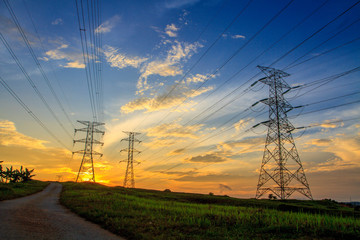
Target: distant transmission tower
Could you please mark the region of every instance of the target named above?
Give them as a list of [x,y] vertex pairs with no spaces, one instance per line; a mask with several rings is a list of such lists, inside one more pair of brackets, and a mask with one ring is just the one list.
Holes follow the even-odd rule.
[[139,152],[138,150],[134,149],[134,142],[140,142],[138,143],[142,142],[136,139],[135,140],[135,135],[137,135],[141,133],[133,132],[123,132],[129,135],[129,137],[127,138],[122,139],[121,141],[128,141],[129,143],[128,148],[120,150],[120,152],[125,151],[129,152],[128,153],[128,159],[120,162],[127,162],[127,166],[124,179],[124,183],[123,186],[129,188],[135,188],[134,171],[134,162],[139,163],[136,161],[134,161],[133,157],[133,155],[134,151]]
[[288,119],[287,113],[294,108],[284,99],[284,94],[292,89],[282,78],[289,76],[289,74],[273,68],[258,66],[258,68],[267,76],[259,80],[259,81],[269,86],[269,98],[260,101],[269,106],[269,120],[261,123],[268,127],[268,131],[265,146],[256,193],[256,198],[259,198],[268,192],[275,194],[279,199],[288,199],[294,192],[298,192],[312,200],[312,195],[305,174],[303,167],[301,162],[291,133],[295,128]]
[[95,182],[95,176],[94,167],[93,156],[96,155],[102,156],[102,154],[95,151],[93,148],[95,144],[103,145],[103,143],[95,139],[97,134],[104,135],[105,132],[97,129],[96,127],[104,125],[104,123],[85,121],[77,121],[86,126],[85,128],[75,129],[75,133],[79,131],[82,132],[86,132],[86,138],[77,140],[74,140],[74,144],[78,142],[84,143],[84,150],[73,152],[73,154],[78,153],[83,154],[83,156],[79,170],[77,175],[76,182],[81,181],[91,181]]

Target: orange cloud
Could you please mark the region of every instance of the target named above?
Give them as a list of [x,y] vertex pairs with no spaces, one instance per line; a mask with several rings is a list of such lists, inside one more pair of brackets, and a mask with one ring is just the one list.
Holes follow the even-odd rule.
[[5,120],[4,121],[0,121],[0,145],[9,146],[9,145],[20,146],[32,149],[45,149],[44,143],[46,143],[46,141],[33,138],[17,132],[14,122],[13,122]]

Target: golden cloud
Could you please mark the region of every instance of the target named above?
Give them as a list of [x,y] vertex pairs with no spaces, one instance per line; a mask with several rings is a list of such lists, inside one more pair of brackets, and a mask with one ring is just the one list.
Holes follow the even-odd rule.
[[58,42],[56,43],[61,45],[54,49],[47,51],[44,55],[48,56],[41,59],[47,61],[50,59],[55,60],[64,60],[68,62],[64,65],[60,65],[63,67],[68,68],[85,68],[85,64],[83,62],[83,54],[75,49],[69,49],[67,44],[61,43],[62,42]]
[[186,161],[190,162],[203,163],[218,163],[227,161],[228,159],[224,157],[220,156],[216,153],[210,153],[212,154],[201,155],[193,157],[188,158]]
[[13,122],[5,120],[4,121],[0,121],[0,144],[6,146],[12,145],[16,146],[20,146],[32,149],[45,149],[44,143],[46,143],[46,141],[33,138],[17,132],[14,122]]
[[242,119],[238,122],[234,124],[234,129],[235,127],[236,131],[239,131],[243,129],[250,123],[255,119],[247,118],[249,119]]
[[174,150],[167,154],[169,156],[177,155],[182,154],[185,150],[185,148],[182,148]]
[[107,62],[109,62],[111,67],[115,67],[120,69],[128,67],[139,68],[143,62],[147,61],[148,58],[143,58],[135,56],[128,56],[120,52],[114,48],[110,46],[106,46],[104,53],[104,54],[106,58]]
[[344,126],[344,123],[343,122],[335,123],[331,123],[338,120],[336,119],[331,119],[329,120],[325,120],[320,126],[324,128],[335,128],[339,126]]
[[232,154],[248,153],[249,152],[261,151],[263,150],[264,142],[264,138],[260,137],[251,138],[247,138],[242,140],[229,142],[222,143],[217,146],[219,150],[221,150],[225,152],[232,152]]
[[191,89],[185,86],[179,86],[175,89],[175,86],[173,86],[175,90],[172,91],[169,95],[170,91],[165,93],[152,98],[153,97],[141,97],[132,101],[121,107],[121,111],[124,113],[129,113],[133,112],[137,110],[147,110],[147,112],[160,111],[160,110],[169,109],[175,106],[182,104],[185,100],[189,98],[193,98],[198,96],[213,89],[213,86],[208,87],[204,87],[197,90]]

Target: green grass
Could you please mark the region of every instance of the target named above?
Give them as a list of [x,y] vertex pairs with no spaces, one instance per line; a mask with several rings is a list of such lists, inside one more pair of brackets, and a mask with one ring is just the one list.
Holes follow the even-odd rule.
[[[213,196],[197,194],[173,193],[136,189],[126,189],[118,187],[112,188],[94,184],[85,184],[65,183],[61,197],[61,203],[80,215],[127,239],[314,239],[318,238],[335,239],[360,239],[360,219],[353,216],[340,217],[334,210],[336,204],[338,213],[344,211],[341,206],[330,201],[275,201],[248,199],[238,199],[221,196]],[[324,213],[314,213],[302,212],[298,210],[294,212],[276,209],[281,205],[300,206],[304,209],[319,207]],[[328,215],[327,210],[331,210]]]
[[23,183],[17,182],[19,183],[0,183],[0,201],[5,200],[12,199],[29,195],[40,191],[44,189],[49,183],[35,180],[33,180]]

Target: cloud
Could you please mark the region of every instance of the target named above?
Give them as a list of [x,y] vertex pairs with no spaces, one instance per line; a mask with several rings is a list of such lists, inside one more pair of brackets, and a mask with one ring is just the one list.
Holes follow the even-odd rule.
[[243,129],[250,123],[254,121],[254,119],[249,118],[247,119],[242,119],[238,122],[234,124],[234,129],[235,127],[236,131],[239,131]]
[[127,56],[126,54],[120,53],[119,52],[119,51],[114,48],[110,46],[106,46],[105,49],[104,54],[106,58],[107,62],[109,62],[111,67],[115,67],[120,69],[128,67],[139,68],[143,62],[147,61],[149,59],[147,58],[143,58],[135,56]]
[[241,178],[240,176],[228,174],[208,174],[206,175],[190,176],[186,176],[179,178],[173,180],[177,181],[196,182],[216,182],[228,180],[233,180]]
[[147,129],[147,135],[150,136],[160,138],[166,137],[181,138],[189,138],[196,139],[200,137],[196,134],[200,130],[203,125],[202,124],[189,126],[183,126],[177,123],[165,123],[160,125],[150,128]]
[[216,154],[212,153],[212,154],[201,155],[193,157],[191,157],[188,159],[187,160],[188,162],[205,163],[216,163],[223,162],[227,161],[227,159],[223,157],[219,156]]
[[50,23],[53,25],[63,25],[64,22],[63,21],[61,18],[58,18],[56,19],[52,22]]
[[230,35],[225,33],[221,35],[223,36],[222,37],[225,39],[227,39],[229,37],[232,39],[243,39],[247,38],[243,35],[235,34],[237,35]]
[[111,31],[120,20],[121,18],[117,15],[116,15],[111,18],[103,23],[95,29],[95,32],[98,33],[107,33],[111,32]]
[[210,74],[202,75],[204,74],[195,74],[197,75],[193,75],[190,77],[186,78],[186,81],[185,79],[186,84],[196,83],[203,82],[216,77],[216,75]]
[[[190,58],[196,53],[198,48],[203,46],[197,42],[192,44],[184,42],[175,41],[166,52],[166,57],[163,59],[158,59],[148,62],[149,58],[134,56],[130,56],[126,54],[120,52],[114,48],[110,46],[106,47],[104,52],[105,56],[111,67],[115,67],[120,69],[128,67],[138,68],[141,74],[138,80],[137,87],[138,89],[137,94],[143,95],[144,92],[152,88],[153,87],[149,85],[147,80],[149,76],[156,75],[163,77],[171,77],[179,75],[183,73],[181,63],[186,62]],[[136,102],[144,102],[144,99],[140,99]]]
[[65,64],[67,65],[63,65],[64,68],[77,68],[81,69],[85,68],[85,64],[77,62],[77,61],[73,62],[69,62]]
[[245,39],[246,37],[242,35],[232,35],[231,38],[236,39]]
[[7,120],[2,120],[4,121],[0,121],[0,145],[7,146],[18,146],[25,147],[31,149],[43,149],[45,148],[44,143],[46,143],[46,141],[36,139],[25,135],[18,132],[15,126],[15,123]]
[[192,5],[198,2],[200,0],[169,0],[165,2],[165,8],[172,9],[177,8],[181,8],[187,5]]
[[[176,149],[167,154],[169,156],[177,155],[182,154],[185,150],[185,148],[179,148],[181,149]],[[177,143],[178,145],[178,141],[176,141]]]
[[[190,98],[194,98],[200,95],[213,89],[212,85],[208,87],[203,87],[197,90],[193,90],[186,86],[177,86],[175,85],[170,88],[174,91],[169,90],[169,91],[154,97],[141,97],[134,100],[121,107],[121,112],[126,113],[130,113],[139,110],[147,110],[147,112],[159,111],[160,110],[169,109],[175,106],[182,104],[185,106],[183,103],[186,99]],[[183,111],[189,110],[188,108],[184,108]],[[191,105],[191,102],[186,104]],[[177,109],[180,111],[182,109]]]
[[329,120],[325,120],[320,126],[324,128],[335,128],[339,126],[344,126],[344,123],[343,122],[337,123],[330,123],[335,121],[338,119],[331,119]]
[[138,88],[138,93],[141,94],[145,91],[149,89],[148,83],[147,82],[147,78],[152,75],[158,75],[164,77],[175,76],[179,75],[183,73],[180,63],[185,61],[192,57],[193,54],[196,53],[198,48],[203,46],[197,42],[192,44],[184,42],[175,41],[173,45],[171,45],[170,49],[167,51],[166,58],[162,60],[158,59],[147,63],[141,69],[141,75],[139,78],[137,86]]
[[330,139],[312,139],[310,143],[311,145],[322,146],[329,146],[330,143],[332,143],[332,140]]
[[69,45],[60,42],[56,42],[59,46],[54,49],[50,50],[45,53],[46,57],[43,57],[42,60],[47,61],[51,60],[49,59],[56,60],[64,60],[66,61],[65,65],[61,64],[59,65],[65,68],[85,68],[85,64],[83,62],[83,57],[82,53],[74,49],[69,48]]
[[241,154],[246,153],[259,151],[263,151],[264,143],[265,141],[263,137],[251,137],[253,138],[248,138],[237,141],[234,141],[222,143],[217,146],[219,150],[226,152],[232,152],[232,154]]
[[360,136],[348,137],[344,137],[340,136],[329,139],[312,139],[304,144],[311,147],[310,152],[308,148],[307,150],[306,155],[310,153],[314,156],[318,156],[321,152],[325,157],[320,158],[318,157],[314,157],[308,160],[311,172],[334,171],[342,169],[348,169],[356,167],[360,167]]
[[165,29],[165,33],[170,37],[176,37],[177,35],[177,31],[180,29],[176,27],[175,24],[170,24],[168,25],[167,25]]

